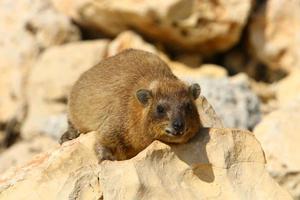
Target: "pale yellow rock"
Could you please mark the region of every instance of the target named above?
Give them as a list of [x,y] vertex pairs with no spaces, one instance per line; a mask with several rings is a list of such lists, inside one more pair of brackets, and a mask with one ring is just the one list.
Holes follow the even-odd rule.
[[18,117],[18,113],[23,107],[25,97],[26,99],[26,94],[24,94],[29,69],[32,65],[42,49],[55,45],[77,40],[81,37],[78,28],[72,24],[70,19],[56,11],[49,0],[19,0],[16,2],[9,0],[1,0],[0,11],[0,82],[0,123],[5,123],[14,117]]
[[[1,45],[12,47],[9,45],[22,45],[14,51],[21,51],[26,50],[25,44],[32,41],[26,40],[31,38],[38,48],[46,48],[53,45],[57,45],[72,41],[80,40],[80,33],[77,27],[72,24],[70,19],[57,11],[53,6],[50,0],[19,0],[17,4],[9,0],[2,0],[0,10],[0,31],[1,35],[6,33],[6,37],[1,37],[1,42],[6,41],[5,43],[1,43]],[[21,38],[21,36],[25,36],[25,38]]]
[[252,0],[246,0],[241,1],[237,0],[224,0],[216,2],[212,1],[180,0],[167,0],[161,1],[155,0],[151,1],[139,0],[141,1],[131,0],[122,1],[116,0],[52,0],[53,4],[62,12],[66,14],[82,25],[90,27],[110,35],[114,36],[128,29],[132,29],[153,40],[161,42],[178,50],[191,50],[207,54],[228,49],[232,46],[239,40],[241,32],[247,21],[251,8]]
[[22,136],[25,138],[29,138],[38,133],[45,133],[50,135],[55,138],[59,138],[62,133],[67,129],[66,106],[68,94],[75,81],[77,80],[82,73],[97,63],[106,56],[108,40],[96,40],[94,41],[89,41],[72,43],[47,49],[41,56],[33,67],[29,78],[27,91],[29,106],[28,115],[22,128]]
[[216,113],[214,109],[204,96],[200,95],[198,99],[196,100],[196,104],[200,118],[201,125],[204,127],[209,128],[213,127],[214,128],[222,128],[224,127],[222,121]]
[[202,129],[196,137],[186,144],[176,145],[169,145],[156,141],[132,159],[123,161],[104,161],[99,166],[93,148],[95,141],[94,132],[81,136],[73,141],[66,142],[61,147],[50,154],[41,155],[25,166],[16,171],[7,172],[0,179],[0,199],[10,200],[19,198],[32,200],[39,199],[104,199],[108,200],[127,199],[198,199],[218,199],[222,200],[227,199],[238,200],[242,199],[273,200],[292,199],[288,193],[280,187],[269,175],[265,169],[265,160],[263,151],[252,133],[235,129]]
[[260,142],[265,152],[267,160],[267,169],[271,174],[280,184],[291,192],[295,199],[300,199],[300,155],[299,157],[300,147],[299,143],[300,139],[300,133],[299,135],[300,126],[300,100],[295,100],[288,105],[283,106],[279,109],[271,113],[264,118],[260,124],[258,124],[254,130],[255,135]]
[[289,75],[277,83],[276,96],[278,100],[280,105],[283,106],[293,102],[295,99],[300,98],[300,68],[292,71],[291,72]]
[[8,169],[12,167],[19,167],[25,164],[35,156],[35,155],[49,151],[51,152],[52,151],[60,145],[57,142],[50,138],[46,136],[39,136],[35,137],[30,140],[24,140],[17,143],[12,146],[4,151],[4,152],[0,154],[0,173],[4,172]]
[[22,167],[8,171],[0,179],[0,199],[29,199],[33,200],[48,199],[68,199],[75,196],[81,199],[98,199],[101,195],[97,172],[97,159],[93,149],[93,145],[95,141],[94,134],[92,133],[81,137],[77,140],[68,142],[50,154],[48,153],[38,155],[26,165]]
[[196,68],[192,68],[185,65],[179,62],[177,62],[169,61],[170,68],[171,68],[174,74],[180,78],[185,79],[190,78],[195,79],[203,77],[218,78],[222,78],[227,77],[227,73],[226,69],[220,66],[212,64],[204,64]]
[[263,117],[269,113],[278,109],[278,101],[276,95],[277,89],[276,83],[272,84],[267,83],[263,82],[257,82],[254,80],[250,80],[251,88],[258,97],[261,103],[260,105],[260,109]]
[[17,74],[17,70],[11,67],[2,67],[2,69],[0,65],[0,122],[5,123],[15,116],[14,115],[16,112],[18,108],[19,103],[18,94],[16,94],[13,87],[14,87],[14,83],[17,84],[20,82],[20,77],[13,76]]
[[250,33],[249,42],[252,46],[253,52],[257,57],[272,69],[281,69],[286,71],[290,71],[294,68],[300,68],[300,39],[299,35],[300,29],[300,0],[269,0],[260,9],[253,18],[250,27]]

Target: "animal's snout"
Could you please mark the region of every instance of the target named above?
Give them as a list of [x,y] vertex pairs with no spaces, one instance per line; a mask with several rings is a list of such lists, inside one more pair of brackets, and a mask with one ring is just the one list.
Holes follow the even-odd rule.
[[185,127],[183,120],[181,119],[175,119],[172,124],[172,126],[176,132],[182,132],[184,129],[184,125]]
[[165,129],[166,133],[169,134],[175,135],[179,135],[183,134],[183,133],[185,126],[184,121],[181,119],[174,119],[176,120],[172,121],[171,126],[169,126],[166,128]]

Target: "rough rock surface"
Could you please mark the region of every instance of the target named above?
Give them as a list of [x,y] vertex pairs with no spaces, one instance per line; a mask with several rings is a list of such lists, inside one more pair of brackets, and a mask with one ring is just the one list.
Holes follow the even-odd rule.
[[262,118],[268,114],[278,109],[278,101],[276,97],[276,88],[275,84],[268,84],[261,82],[259,82],[251,81],[251,88],[258,97],[260,101],[260,105],[261,117]]
[[[6,27],[0,31],[4,34],[9,38],[0,38],[8,43],[2,43],[5,45],[19,45],[23,38],[20,36],[27,36],[33,39],[33,40],[38,47],[43,49],[53,45],[57,45],[80,39],[80,33],[77,27],[72,24],[70,19],[64,15],[56,11],[51,2],[47,0],[19,0],[17,4],[11,1],[7,0],[2,0],[1,5],[0,23],[1,27]],[[24,47],[25,49],[25,44],[30,41],[25,40]],[[19,47],[18,50],[26,50]],[[8,39],[16,39],[10,41]],[[10,35],[5,34],[6,33],[10,33]]]
[[288,71],[292,70],[294,68],[300,68],[300,39],[299,35],[300,29],[300,0],[269,0],[254,16],[250,25],[250,33],[249,42],[253,48],[253,52],[256,56],[258,58],[266,64],[272,69],[282,69]]
[[33,138],[33,139],[28,141],[26,140],[21,141],[15,144],[3,152],[0,156],[0,173],[2,173],[12,167],[16,167],[24,165],[36,155],[40,153],[43,153],[48,151],[52,151],[60,145],[57,142],[50,138],[46,136],[38,136]]
[[22,133],[24,138],[29,138],[38,133],[45,133],[55,138],[59,138],[62,133],[67,129],[66,109],[67,97],[72,86],[82,73],[100,61],[106,55],[108,40],[97,40],[95,41],[91,41],[72,43],[47,49],[41,56],[32,68],[28,83],[28,107],[29,105],[28,115],[22,128]]
[[204,64],[196,68],[189,67],[179,62],[170,61],[168,62],[170,66],[170,67],[175,75],[182,78],[183,79],[196,79],[200,77],[215,78],[224,78],[228,76],[226,69],[220,66],[212,64]]
[[276,95],[279,102],[279,105],[283,105],[283,106],[288,104],[297,98],[300,98],[300,68],[294,70],[285,78],[278,82],[277,86]]
[[201,125],[204,127],[209,128],[224,128],[223,123],[216,113],[214,109],[204,96],[200,95],[196,102],[197,107],[200,118]]
[[9,0],[2,0],[0,7],[0,36],[0,119],[0,123],[5,123],[13,117],[22,106],[19,106],[25,97],[24,91],[24,87],[26,84],[26,79],[29,68],[40,52],[43,49],[50,46],[77,40],[80,38],[79,30],[72,24],[69,18],[61,14],[54,9],[49,1],[45,0],[19,0],[17,3]]
[[[1,66],[1,62],[0,65],[0,123],[4,124],[8,122],[9,120],[13,118],[19,106],[20,98],[19,94],[20,95],[19,91],[15,91],[16,88],[13,87],[17,86],[18,87],[21,80],[22,79],[18,76],[14,76],[16,75],[20,75],[17,70],[11,67],[5,66]],[[1,53],[1,48],[0,50],[0,55]]]
[[139,1],[133,0],[122,1],[114,0],[62,0],[52,0],[55,6],[64,13],[70,16],[76,21],[82,25],[92,27],[110,35],[116,35],[125,30],[133,29],[153,40],[162,42],[180,50],[191,50],[207,54],[227,49],[229,48],[239,40],[240,34],[242,29],[245,25],[251,9],[251,0],[245,0],[241,1],[237,0],[217,1],[175,0],[155,1],[147,1],[143,0]]
[[216,113],[221,119],[223,123],[224,127],[248,129],[253,129],[255,125],[259,122],[261,118],[260,109],[260,103],[258,98],[255,94],[250,88],[250,83],[246,75],[241,74],[232,78],[222,77],[216,78],[196,76],[178,76],[181,78],[189,82],[198,82],[201,87],[201,94],[206,97],[216,112]]
[[135,157],[129,160],[121,161],[105,161],[98,165],[96,156],[93,150],[95,139],[93,132],[82,136],[73,141],[67,142],[60,148],[50,154],[44,154],[37,157],[28,164],[15,171],[7,172],[0,180],[0,199],[18,199],[21,195],[23,200],[48,199],[156,199],[253,199],[287,199],[292,199],[286,191],[281,188],[269,175],[265,169],[265,160],[263,151],[252,133],[235,129],[202,129],[196,137],[186,144],[169,146],[163,143],[156,141]]
[[264,118],[260,124],[258,124],[254,130],[255,135],[260,142],[265,152],[267,161],[267,169],[271,174],[280,184],[291,192],[295,199],[300,199],[300,155],[299,157],[300,147],[299,143],[300,139],[300,133],[299,135],[300,126],[300,114],[300,99],[296,100],[296,99],[288,105],[287,105],[271,113]]

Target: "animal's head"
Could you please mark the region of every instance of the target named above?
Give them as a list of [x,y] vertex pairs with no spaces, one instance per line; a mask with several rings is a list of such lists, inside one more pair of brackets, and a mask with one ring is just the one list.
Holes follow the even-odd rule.
[[185,142],[189,139],[196,133],[197,133],[201,125],[195,101],[200,95],[200,86],[197,84],[193,84],[188,86],[178,80],[166,80],[164,81],[156,81],[152,83],[148,89],[140,89],[136,91],[136,98],[143,107],[143,112],[145,127],[148,127],[146,131],[154,136],[154,138],[165,142],[176,143],[180,143]]

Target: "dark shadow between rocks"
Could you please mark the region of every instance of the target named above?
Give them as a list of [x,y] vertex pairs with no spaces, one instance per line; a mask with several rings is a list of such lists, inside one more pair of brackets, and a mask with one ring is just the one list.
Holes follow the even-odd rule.
[[175,145],[171,145],[171,148],[173,152],[177,155],[177,157],[187,164],[192,168],[195,175],[201,180],[209,183],[213,182],[215,178],[212,167],[211,163],[209,161],[207,153],[206,148],[207,143],[210,141],[209,128],[202,128],[189,142],[185,144]]
[[4,132],[4,138],[2,142],[1,146],[5,146],[3,147],[7,148],[11,146],[17,142],[20,138],[21,137],[20,130],[22,122],[20,122],[17,118],[13,118],[6,124]]

